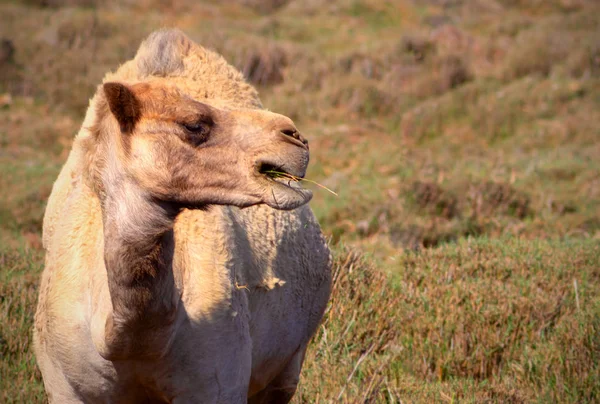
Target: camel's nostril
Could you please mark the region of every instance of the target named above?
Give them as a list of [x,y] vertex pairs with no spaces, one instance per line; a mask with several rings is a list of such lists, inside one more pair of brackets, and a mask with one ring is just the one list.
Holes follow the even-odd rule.
[[281,133],[287,136],[293,137],[297,139],[299,137],[298,132],[294,129],[284,129],[280,131],[282,132]]
[[300,132],[293,127],[288,127],[284,129],[280,129],[280,133],[285,136],[288,137],[292,138],[301,143],[307,148],[308,148],[308,142],[300,133]]

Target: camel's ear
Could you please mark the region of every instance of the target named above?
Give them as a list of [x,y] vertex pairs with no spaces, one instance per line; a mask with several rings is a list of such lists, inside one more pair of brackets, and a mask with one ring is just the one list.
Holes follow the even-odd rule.
[[111,82],[103,84],[103,87],[110,110],[120,124],[121,131],[124,133],[131,133],[141,116],[141,110],[139,102],[129,87],[119,83]]

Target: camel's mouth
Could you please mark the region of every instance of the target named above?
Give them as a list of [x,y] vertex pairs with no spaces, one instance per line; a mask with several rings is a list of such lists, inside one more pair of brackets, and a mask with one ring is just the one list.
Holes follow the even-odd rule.
[[304,175],[303,173],[300,175],[296,175],[287,171],[280,166],[268,163],[262,163],[259,167],[258,171],[262,175],[271,180],[290,187],[295,188],[300,188],[299,182],[303,179]]
[[265,203],[275,208],[282,209],[293,209],[310,201],[312,194],[311,190],[306,189],[301,186],[301,181],[304,177],[305,171],[305,167],[294,168],[275,164],[268,162],[261,162],[257,168],[259,175],[267,180],[270,190],[267,191],[267,197]]

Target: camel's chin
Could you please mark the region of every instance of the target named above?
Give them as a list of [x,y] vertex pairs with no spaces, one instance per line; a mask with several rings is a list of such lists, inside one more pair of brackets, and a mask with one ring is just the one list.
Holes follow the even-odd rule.
[[312,191],[302,188],[298,181],[279,179],[274,179],[269,181],[269,186],[265,193],[264,199],[264,203],[275,209],[284,210],[291,210],[299,207],[309,202],[313,196]]

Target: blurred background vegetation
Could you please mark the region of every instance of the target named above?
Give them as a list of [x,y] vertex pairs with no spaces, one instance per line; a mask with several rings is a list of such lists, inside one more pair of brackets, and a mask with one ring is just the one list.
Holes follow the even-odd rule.
[[265,107],[291,117],[311,142],[312,161],[308,176],[339,193],[316,192],[312,205],[336,254],[334,297],[327,316],[312,343],[295,402],[594,402],[600,399],[600,5],[597,0],[236,0],[227,2],[190,0],[0,0],[0,402],[44,402],[43,388],[31,352],[31,325],[42,263],[41,226],[45,203],[95,88],[105,74],[133,56],[141,40],[156,28],[176,26],[202,45],[218,51],[258,87]]

